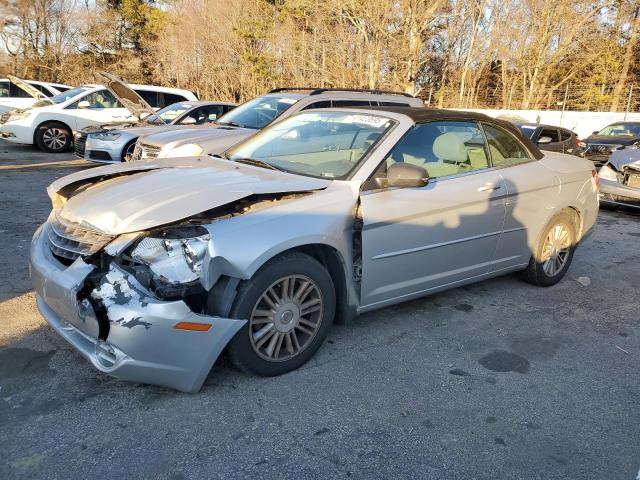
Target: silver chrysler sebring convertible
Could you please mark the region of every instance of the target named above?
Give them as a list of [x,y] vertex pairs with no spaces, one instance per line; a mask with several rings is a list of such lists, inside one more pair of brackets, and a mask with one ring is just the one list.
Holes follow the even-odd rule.
[[260,375],[278,375],[299,367],[318,350],[334,321],[344,322],[363,312],[517,270],[530,283],[547,287],[559,281],[569,268],[575,248],[593,226],[598,212],[598,179],[591,162],[569,155],[540,151],[510,124],[478,114],[419,108],[307,110],[274,124],[219,156],[160,160],[99,167],[60,178],[47,189],[54,207],[46,223],[35,232],[31,248],[31,273],[40,310],[51,326],[98,369],[121,379],[168,386],[183,391],[198,391],[220,353],[225,349],[239,368]]

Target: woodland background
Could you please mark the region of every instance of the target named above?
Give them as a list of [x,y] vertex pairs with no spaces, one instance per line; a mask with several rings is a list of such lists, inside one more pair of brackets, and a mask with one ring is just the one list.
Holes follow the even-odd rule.
[[356,87],[400,90],[421,96],[431,106],[529,109],[640,110],[640,0],[167,0],[0,0],[0,75],[12,73],[24,78],[64,82],[73,85],[92,81],[95,70],[106,69],[129,82],[167,85],[194,90],[201,98],[241,101],[279,86]]

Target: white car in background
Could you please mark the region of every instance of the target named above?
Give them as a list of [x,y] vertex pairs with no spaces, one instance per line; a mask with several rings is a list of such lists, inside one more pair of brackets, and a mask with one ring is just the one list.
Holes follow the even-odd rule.
[[31,107],[33,104],[42,99],[51,97],[68,90],[73,87],[62,84],[29,80],[24,80],[9,75],[8,78],[0,78],[0,114],[14,109]]
[[[160,108],[179,101],[194,101],[198,98],[191,92],[187,90],[155,86],[131,84],[127,86],[114,76],[102,74],[105,85],[90,84],[77,87],[38,102],[30,108],[5,112],[0,118],[0,137],[14,143],[25,144],[35,144],[40,150],[51,153],[57,153],[69,150],[72,146],[74,132],[90,126],[138,119],[141,112],[148,112],[148,108]],[[128,95],[129,87],[137,95]]]

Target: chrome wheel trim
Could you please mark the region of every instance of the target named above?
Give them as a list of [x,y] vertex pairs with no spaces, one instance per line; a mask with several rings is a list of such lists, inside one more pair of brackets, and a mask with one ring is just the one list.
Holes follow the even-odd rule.
[[49,127],[44,131],[43,136],[43,142],[48,149],[55,150],[60,150],[66,145],[67,141],[67,132],[63,129],[55,127]]
[[302,275],[289,275],[278,280],[269,286],[260,297],[254,307],[249,322],[249,336],[251,345],[254,351],[260,358],[272,362],[280,362],[292,359],[304,351],[313,341],[322,323],[324,307],[322,294],[317,284],[311,279]]
[[571,248],[571,234],[568,227],[563,224],[557,224],[552,227],[547,234],[542,248],[541,259],[544,272],[547,276],[552,277],[558,274],[564,267],[568,260]]

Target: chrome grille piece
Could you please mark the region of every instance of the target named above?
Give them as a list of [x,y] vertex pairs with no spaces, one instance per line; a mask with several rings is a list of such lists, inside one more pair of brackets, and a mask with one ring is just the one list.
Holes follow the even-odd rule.
[[[160,151],[160,147],[158,147],[142,143],[137,143],[131,160],[141,160],[154,159],[158,157]],[[136,157],[138,150],[139,148],[139,153]]]
[[59,258],[73,261],[81,256],[87,256],[96,253],[115,237],[107,235],[86,228],[74,223],[62,219],[57,216],[48,221],[49,229],[48,233],[49,245],[52,253]]
[[80,158],[84,158],[85,152],[86,141],[89,133],[83,132],[79,132],[75,134],[74,143],[74,154]]

